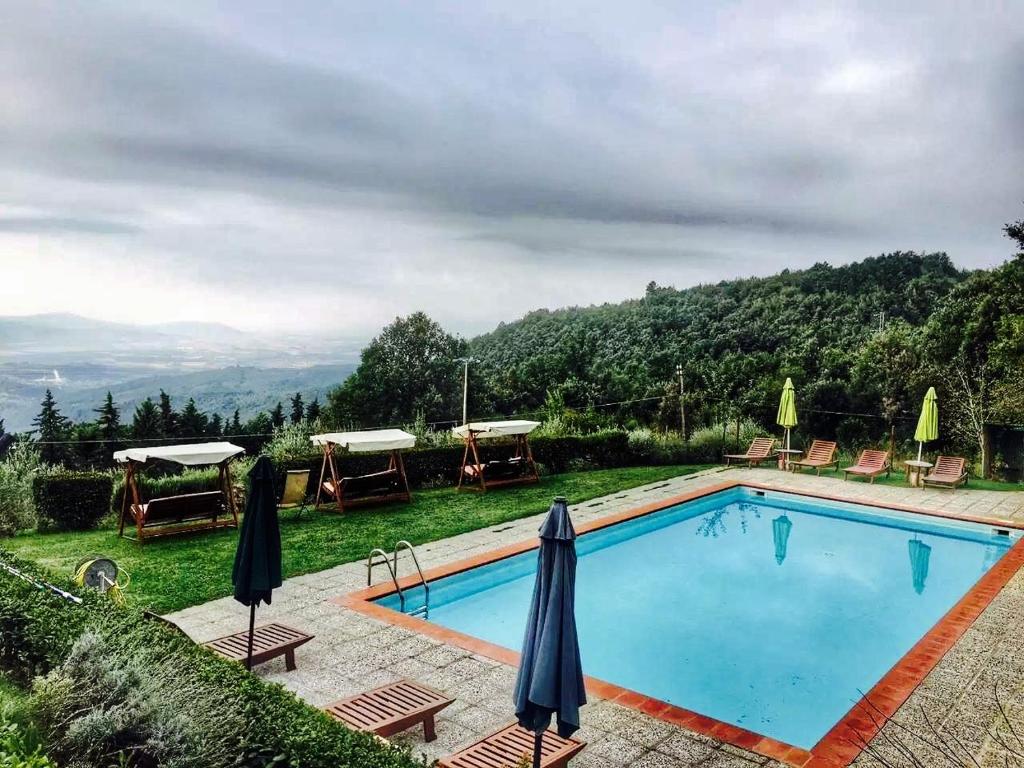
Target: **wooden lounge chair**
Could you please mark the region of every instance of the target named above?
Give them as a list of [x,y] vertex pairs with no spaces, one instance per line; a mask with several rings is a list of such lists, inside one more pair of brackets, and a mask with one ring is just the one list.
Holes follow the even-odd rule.
[[745,454],[726,454],[724,457],[726,465],[730,465],[734,461],[746,461],[748,466],[755,466],[771,458],[771,453],[774,447],[775,442],[775,438],[769,437],[758,437],[753,440]]
[[422,722],[425,741],[430,742],[436,739],[435,715],[455,701],[438,691],[408,679],[404,679],[376,689],[337,701],[324,708],[327,713],[352,728],[385,737],[405,730]]
[[[314,636],[288,626],[276,622],[255,628],[253,647],[253,665],[259,664],[280,656],[285,656],[287,671],[296,670],[295,649],[313,639]],[[247,658],[249,632],[247,630],[204,643],[206,647],[231,660],[245,662]]]
[[814,468],[819,476],[822,468],[834,467],[838,473],[837,443],[832,441],[826,441],[814,439],[804,459],[791,461],[790,465],[795,473],[804,468]]
[[[508,768],[520,765],[525,755],[528,763],[533,755],[535,737],[533,733],[522,728],[516,723],[511,723],[453,755],[439,759],[437,768]],[[565,768],[569,761],[585,747],[585,743],[571,738],[564,738],[552,731],[546,731],[543,737],[541,765],[545,768]]]
[[869,478],[872,483],[876,477],[884,473],[888,476],[892,470],[888,452],[879,450],[863,450],[860,455],[855,465],[843,469],[844,481],[852,474]]
[[966,485],[968,478],[968,473],[966,469],[966,459],[959,457],[938,456],[934,467],[929,474],[922,479],[923,484],[955,489],[961,484]]

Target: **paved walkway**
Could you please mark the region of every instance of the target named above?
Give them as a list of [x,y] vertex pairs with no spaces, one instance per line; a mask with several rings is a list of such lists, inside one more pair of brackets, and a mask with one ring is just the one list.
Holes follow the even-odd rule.
[[[282,661],[261,665],[259,674],[290,689],[315,707],[408,676],[455,697],[457,701],[439,715],[437,741],[425,744],[419,727],[393,739],[410,745],[415,753],[434,758],[451,752],[512,719],[511,698],[515,668],[401,628],[387,625],[333,604],[330,599],[365,586],[365,563],[351,563],[288,580],[274,595],[274,605],[259,610],[260,621],[278,620],[317,635],[298,651],[298,671],[286,672]],[[1015,757],[1006,747],[1024,751],[998,710],[1004,706],[1017,733],[1024,734],[1024,571],[1017,575],[919,687],[854,766],[1024,766],[1024,757]],[[768,469],[711,471],[647,485],[571,507],[573,520],[581,523],[720,482],[746,479],[781,488],[804,489],[836,496],[1024,522],[1024,493],[927,490],[870,485],[859,481],[845,483],[831,477],[799,476]],[[751,768],[754,764],[781,768],[777,762],[594,697],[582,711],[583,726],[579,735],[589,746],[572,764],[573,768]],[[441,565],[535,536],[542,514],[420,546],[417,550],[424,568]],[[240,630],[247,622],[247,609],[227,597],[168,616],[199,642]],[[908,746],[921,755],[919,763],[907,757]],[[961,755],[958,763],[942,753]]]

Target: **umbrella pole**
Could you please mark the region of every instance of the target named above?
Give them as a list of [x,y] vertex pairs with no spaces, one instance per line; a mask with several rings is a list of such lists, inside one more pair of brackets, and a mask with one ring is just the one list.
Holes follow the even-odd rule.
[[254,638],[254,629],[256,605],[255,600],[250,607],[250,617],[247,656],[246,669],[251,671],[252,667],[253,648]]
[[543,731],[535,733],[535,739],[533,759],[533,768],[541,768]]
[[919,449],[917,461],[921,461],[922,457],[923,449],[923,442],[919,441]]

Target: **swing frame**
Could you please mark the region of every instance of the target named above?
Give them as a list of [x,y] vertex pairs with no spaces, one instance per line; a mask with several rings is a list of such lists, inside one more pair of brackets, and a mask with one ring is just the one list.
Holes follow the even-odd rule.
[[[396,448],[388,451],[389,455],[388,465],[384,472],[396,472],[400,482],[400,489],[381,494],[374,494],[345,498],[345,481],[369,477],[376,473],[356,476],[349,478],[341,477],[337,467],[335,449],[338,443],[326,440],[322,445],[323,459],[317,489],[315,508],[320,509],[324,495],[333,496],[338,512],[342,513],[347,508],[376,504],[383,504],[395,502],[411,502],[412,498],[401,450]],[[329,475],[329,480],[324,480]]]
[[487,429],[472,429],[467,426],[463,438],[465,445],[459,475],[457,490],[469,490],[485,492],[490,488],[538,483],[540,478],[529,443],[527,433],[521,433],[509,436],[514,438],[515,452],[513,456],[505,461],[509,463],[518,460],[522,461],[525,470],[519,476],[489,480],[485,479],[486,464],[480,460],[479,435],[488,433]]
[[[130,458],[125,459],[125,486],[119,519],[119,536],[134,540],[140,544],[146,539],[198,531],[233,527],[238,528],[239,523],[237,506],[233,491],[230,464],[238,455],[234,455],[215,463],[219,469],[218,490],[224,501],[224,508],[229,516],[219,520],[215,510],[199,519],[186,521],[176,524],[148,521],[146,512],[152,502],[173,503],[187,505],[190,498],[208,497],[209,492],[186,494],[173,497],[157,497],[144,504],[141,499],[137,478],[137,471],[149,462]],[[134,523],[135,536],[126,535],[125,529],[128,522]]]

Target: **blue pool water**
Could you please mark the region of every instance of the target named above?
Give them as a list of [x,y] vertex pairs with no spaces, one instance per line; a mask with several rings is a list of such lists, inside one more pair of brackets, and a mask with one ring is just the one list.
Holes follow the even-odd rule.
[[[577,617],[584,671],[592,676],[803,748],[811,748],[980,578],[1020,535],[998,536],[991,527],[774,492],[737,487],[578,537]],[[536,552],[530,552],[432,582],[429,621],[519,651],[534,578]],[[422,604],[422,591],[406,595],[410,609]],[[399,600],[394,594],[378,601],[398,611]]]

